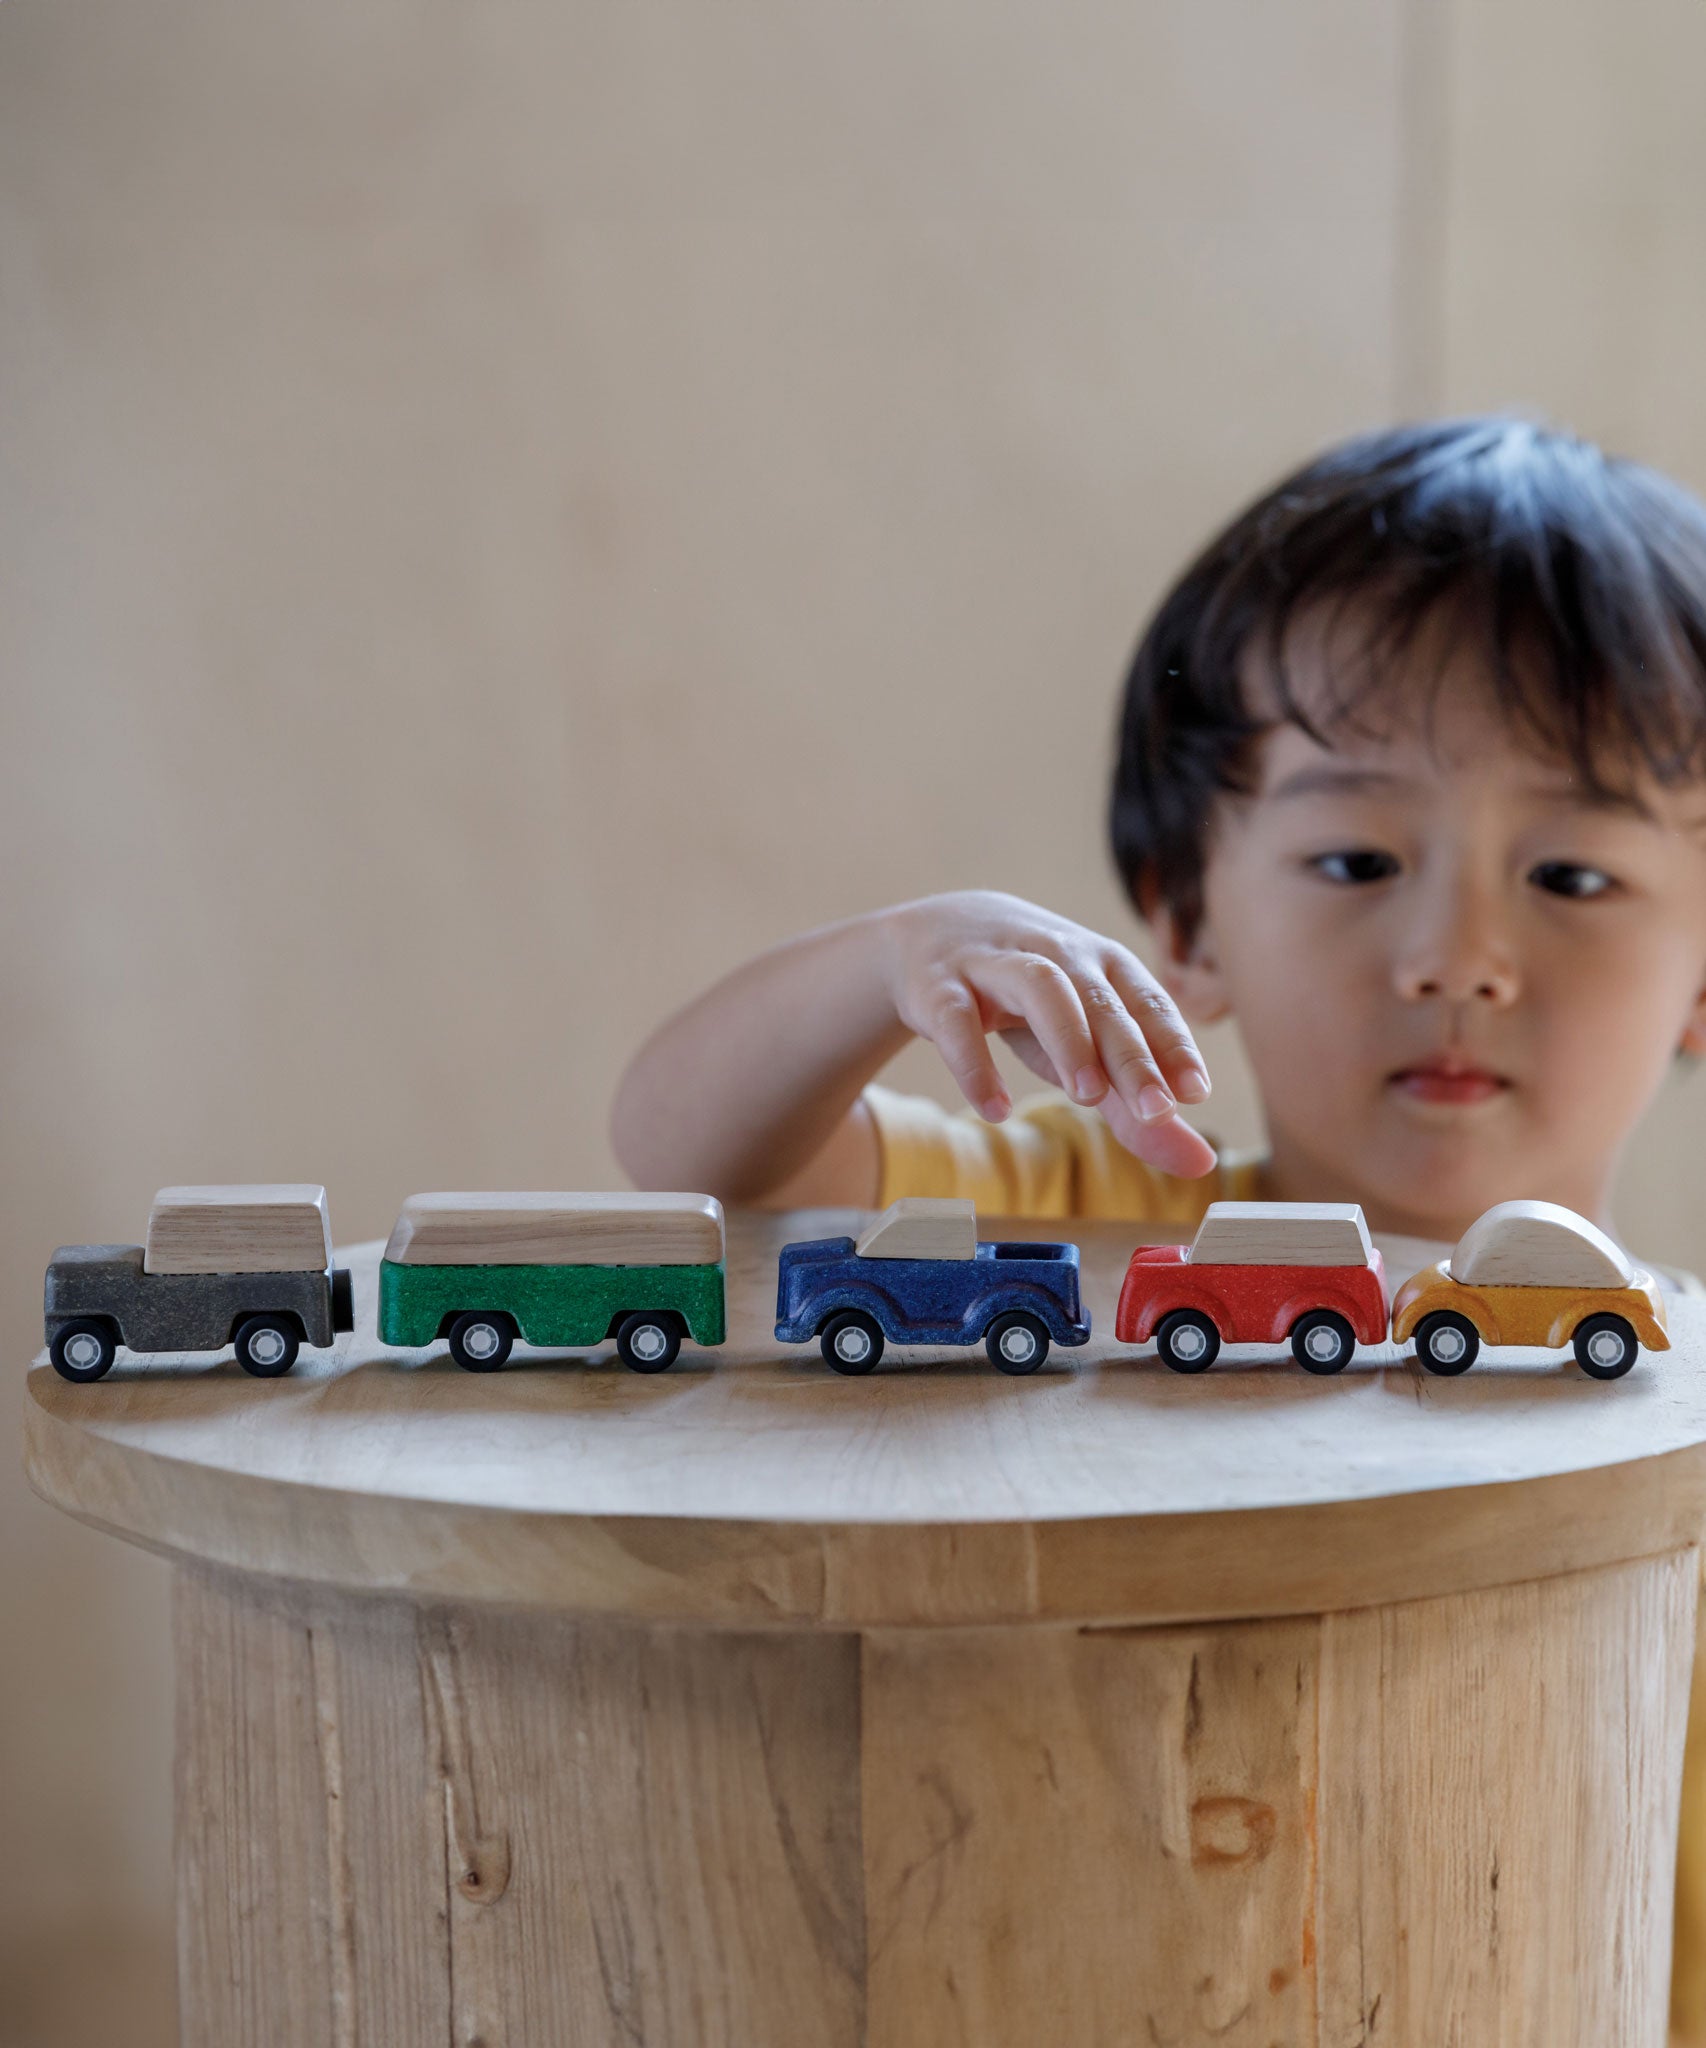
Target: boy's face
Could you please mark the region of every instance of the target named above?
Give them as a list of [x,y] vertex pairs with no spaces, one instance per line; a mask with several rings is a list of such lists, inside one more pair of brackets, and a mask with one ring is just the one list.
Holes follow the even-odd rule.
[[[1378,738],[1340,729],[1324,747],[1288,723],[1265,737],[1254,795],[1223,803],[1205,875],[1205,918],[1190,947],[1177,947],[1168,982],[1194,1022],[1235,1013],[1265,1102],[1277,1194],[1360,1200],[1374,1227],[1450,1239],[1495,1200],[1546,1197],[1601,1219],[1618,1153],[1681,1045],[1706,1047],[1706,791],[1635,782],[1636,804],[1595,802],[1565,761],[1542,759],[1504,724],[1474,655],[1446,655],[1430,730],[1376,706]],[[1308,704],[1308,668],[1300,656],[1293,684]]]

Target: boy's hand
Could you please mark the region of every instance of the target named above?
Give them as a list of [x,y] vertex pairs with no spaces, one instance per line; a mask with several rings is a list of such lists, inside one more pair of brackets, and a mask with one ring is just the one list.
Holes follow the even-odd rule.
[[1012,1105],[986,1040],[990,1031],[1000,1032],[1030,1069],[1083,1105],[1097,1105],[1121,1145],[1165,1172],[1193,1178],[1212,1169],[1215,1153],[1177,1114],[1178,1102],[1201,1103],[1211,1092],[1207,1070],[1174,1001],[1135,955],[1117,943],[1020,899],[992,892],[965,892],[922,899],[885,913],[883,954],[890,993],[902,1023],[937,1047],[970,1104],[991,1122],[1004,1120]]

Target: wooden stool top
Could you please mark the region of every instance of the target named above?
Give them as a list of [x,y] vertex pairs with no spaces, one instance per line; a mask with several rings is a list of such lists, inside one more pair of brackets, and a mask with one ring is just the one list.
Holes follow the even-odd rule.
[[1536,1355],[1486,1357],[1463,1379],[1433,1379],[1388,1348],[1325,1380],[1274,1357],[1249,1365],[1230,1347],[1210,1374],[1183,1378],[1113,1342],[1113,1310],[1135,1226],[983,1223],[984,1234],[1075,1237],[1096,1334],[1031,1378],[1004,1377],[975,1349],[890,1356],[871,1378],[838,1377],[811,1346],[779,1347],[772,1338],[778,1248],[787,1240],[856,1230],[851,1211],[728,1217],[729,1342],[651,1378],[626,1371],[608,1345],[582,1359],[521,1352],[501,1374],[464,1374],[442,1352],[388,1353],[373,1338],[378,1243],[340,1255],[355,1273],[356,1335],[276,1381],[250,1380],[229,1362],[148,1360],[81,1387],[39,1365],[30,1375],[26,1467],[39,1493],[87,1521],[162,1552],[249,1572],[373,1591],[742,1627],[871,1627],[1053,1621],[1105,1624],[1330,1610],[1544,1576],[1695,1542],[1706,1505],[1706,1301],[1671,1302],[1673,1349],[1608,1385]]

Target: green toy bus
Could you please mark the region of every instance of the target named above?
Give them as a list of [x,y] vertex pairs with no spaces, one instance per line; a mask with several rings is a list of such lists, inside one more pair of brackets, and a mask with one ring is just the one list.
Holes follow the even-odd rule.
[[690,1194],[432,1193],[410,1196],[399,1213],[380,1267],[378,1335],[388,1345],[415,1349],[445,1337],[455,1362],[471,1372],[501,1369],[517,1340],[543,1347],[588,1347],[613,1338],[624,1363],[639,1372],[662,1372],[674,1361],[685,1337],[702,1346],[721,1345],[725,1336],[725,1240],[722,1208],[714,1198]]

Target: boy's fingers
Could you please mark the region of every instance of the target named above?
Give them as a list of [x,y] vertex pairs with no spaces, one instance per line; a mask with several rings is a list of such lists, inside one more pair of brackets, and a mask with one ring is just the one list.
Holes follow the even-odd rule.
[[1058,1085],[1058,1076],[1053,1062],[1044,1051],[1027,1025],[1001,1029],[1000,1035],[1003,1041],[1027,1069],[1047,1085]]
[[1110,1093],[1101,1106],[1101,1112],[1116,1140],[1132,1153],[1162,1171],[1185,1178],[1197,1178],[1210,1171],[1216,1163],[1214,1148],[1175,1113],[1156,1122],[1145,1122],[1132,1116],[1121,1097]]
[[927,1006],[926,1030],[973,1109],[994,1122],[1003,1119],[1012,1105],[986,1039],[981,1010],[972,992],[962,984],[950,984],[937,991]]
[[1040,955],[1016,954],[995,960],[979,971],[979,984],[1008,1014],[1020,1018],[1054,1070],[1062,1087],[1080,1103],[1099,1101],[1107,1086],[1098,1048],[1078,990],[1066,970]]
[[1084,1006],[1096,1038],[1100,1060],[1120,1098],[1136,1119],[1146,1122],[1171,1114],[1177,1103],[1157,1060],[1121,994],[1105,981],[1090,981],[1082,991]]
[[1183,1016],[1169,994],[1156,982],[1132,955],[1115,955],[1107,965],[1108,979],[1137,1023],[1150,1051],[1178,1100],[1190,1103],[1205,1101],[1211,1091],[1206,1063]]

